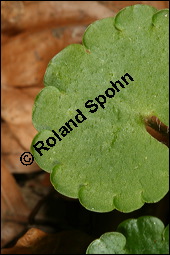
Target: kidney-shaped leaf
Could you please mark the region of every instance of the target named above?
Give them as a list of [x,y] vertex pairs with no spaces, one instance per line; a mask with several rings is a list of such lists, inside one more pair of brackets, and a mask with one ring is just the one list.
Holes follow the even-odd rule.
[[74,44],[67,47],[54,57],[49,63],[44,79],[46,87],[40,92],[35,101],[33,112],[33,122],[35,127],[39,132],[33,140],[31,149],[36,161],[41,168],[51,173],[51,181],[57,191],[67,196],[79,199],[83,206],[90,210],[101,212],[106,212],[115,209],[125,212],[129,212],[139,208],[146,202],[150,203],[159,201],[168,191],[168,150],[166,146],[152,137],[145,129],[145,119],[155,116],[167,125],[168,121],[168,10],[158,11],[154,8],[146,5],[136,5],[125,8],[114,17],[107,18],[94,23],[87,28],[83,38],[83,45]]
[[169,254],[169,224],[165,229],[163,223],[158,218],[149,216],[144,216],[137,219],[130,219],[123,222],[118,226],[117,232],[109,232],[104,234],[98,239],[92,242],[87,249],[86,254]]

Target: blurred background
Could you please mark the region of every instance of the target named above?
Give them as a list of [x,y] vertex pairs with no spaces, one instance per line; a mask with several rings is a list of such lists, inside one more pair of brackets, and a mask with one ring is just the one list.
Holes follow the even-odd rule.
[[43,76],[50,59],[69,44],[82,42],[82,36],[87,26],[96,20],[113,16],[121,9],[127,6],[137,4],[147,4],[160,9],[168,8],[168,1],[1,1],[1,48],[2,52],[1,83],[2,100],[1,111],[2,160],[1,203],[1,245],[3,254],[26,254],[30,253],[39,254],[83,254],[91,241],[108,231],[115,231],[119,223],[128,218],[149,215],[158,216],[167,226],[168,220],[168,194],[158,203],[145,205],[140,209],[132,213],[125,214],[115,211],[101,214],[88,211],[82,207],[77,200],[67,198],[54,191],[49,180],[49,175],[40,169],[35,162],[29,166],[22,165],[19,158],[23,152],[29,151],[33,136],[37,133],[32,124],[32,109],[35,97],[43,87]]

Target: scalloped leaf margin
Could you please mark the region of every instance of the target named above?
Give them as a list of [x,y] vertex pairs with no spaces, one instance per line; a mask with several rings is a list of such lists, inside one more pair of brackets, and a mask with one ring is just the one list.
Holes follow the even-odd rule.
[[[128,212],[138,209],[146,202],[150,203],[159,201],[168,191],[168,150],[163,144],[159,143],[146,132],[143,121],[144,117],[152,114],[157,116],[166,124],[168,120],[168,93],[168,74],[167,41],[167,24],[168,10],[157,11],[148,5],[136,5],[125,8],[114,17],[108,18],[92,23],[87,29],[83,38],[83,45],[70,45],[54,57],[49,63],[44,80],[46,87],[37,96],[33,110],[33,124],[39,132],[35,137],[32,143],[31,150],[38,165],[43,169],[51,173],[51,181],[55,189],[64,195],[74,198],[78,198],[83,206],[92,211],[107,212],[116,209],[124,212]],[[40,140],[45,141],[54,135],[51,130],[57,131],[64,123],[77,114],[76,109],[80,109],[87,119],[55,146],[43,152],[43,157],[39,156],[33,145]],[[83,106],[86,101],[104,93],[109,86],[109,80],[117,81],[124,73],[129,73],[134,78],[134,82],[116,94],[114,98],[108,99],[103,110],[100,106],[96,113],[91,113]]]

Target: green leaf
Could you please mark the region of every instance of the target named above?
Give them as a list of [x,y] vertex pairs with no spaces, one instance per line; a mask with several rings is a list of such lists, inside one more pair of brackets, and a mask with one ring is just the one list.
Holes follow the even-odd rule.
[[87,249],[86,254],[169,254],[169,224],[165,229],[162,221],[155,217],[148,216],[144,216],[137,219],[129,219],[123,222],[118,226],[117,231],[119,232],[109,232],[102,235],[99,239],[95,240],[91,243]]
[[[39,132],[33,140],[31,149],[35,159],[39,166],[46,171],[51,173],[51,181],[55,189],[64,195],[74,198],[78,198],[83,206],[92,211],[105,212],[115,209],[125,212],[129,212],[140,208],[145,202],[150,203],[159,201],[168,192],[168,150],[166,146],[153,138],[145,129],[145,119],[149,116],[157,116],[163,123],[168,124],[168,10],[157,11],[156,9],[146,5],[134,5],[126,8],[119,12],[116,16],[97,21],[88,27],[83,38],[83,45],[73,44],[64,49],[51,60],[47,68],[44,79],[45,87],[36,98],[33,113],[33,124]],[[110,82],[121,81],[125,88],[116,83],[119,92],[115,90],[115,96],[111,98],[104,93],[109,88],[113,88]],[[45,145],[41,157],[34,146],[40,141],[44,142],[35,146]],[[86,108],[85,103],[91,99],[95,105],[91,108]],[[66,128],[66,124],[71,118],[75,123],[70,124],[71,128]],[[106,100],[104,106],[96,102]],[[121,79],[125,75],[128,85]],[[132,77],[134,81],[130,80],[127,73]],[[96,112],[88,112],[97,108]],[[82,112],[78,115],[77,109]],[[55,137],[57,132],[59,138]]]

